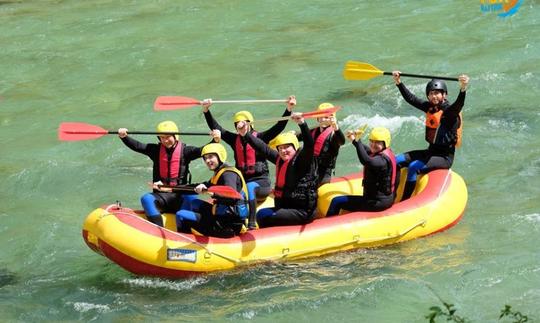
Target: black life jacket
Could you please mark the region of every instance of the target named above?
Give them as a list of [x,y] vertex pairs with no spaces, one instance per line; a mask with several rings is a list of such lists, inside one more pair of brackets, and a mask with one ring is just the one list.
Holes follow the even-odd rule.
[[317,189],[318,185],[317,178],[317,168],[315,160],[312,162],[312,166],[309,172],[302,177],[297,179],[293,168],[289,167],[295,163],[299,150],[292,159],[286,162],[285,162],[278,156],[276,163],[276,182],[274,190],[275,201],[276,207],[304,209],[309,212],[313,211],[315,209],[317,202]]
[[[378,154],[386,159],[389,165],[385,172],[375,171],[364,166],[363,175],[364,194],[366,197],[376,199],[377,197],[395,195],[399,181],[399,175],[397,171],[397,163],[394,154],[390,148],[386,148]],[[377,154],[371,154],[371,156],[375,156]]]

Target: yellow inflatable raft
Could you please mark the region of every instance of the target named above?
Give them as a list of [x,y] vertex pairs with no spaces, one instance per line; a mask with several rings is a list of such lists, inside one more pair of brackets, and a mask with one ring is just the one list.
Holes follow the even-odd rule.
[[[91,249],[108,258],[130,272],[139,275],[166,277],[182,277],[217,271],[228,270],[259,262],[288,260],[322,255],[349,249],[373,247],[396,243],[432,234],[448,229],[459,221],[465,210],[467,199],[467,190],[463,179],[456,173],[449,170],[436,170],[420,177],[414,195],[408,200],[394,204],[391,208],[381,212],[355,212],[327,218],[321,217],[306,225],[275,227],[250,231],[240,236],[228,239],[199,236],[174,232],[176,226],[174,214],[164,215],[165,229],[145,220],[142,212],[119,206],[115,204],[96,209],[87,216],[82,232],[85,241]],[[360,174],[336,178],[319,189],[318,214],[325,214],[331,200],[335,195],[350,194],[361,194],[361,179]],[[398,199],[403,188],[398,189]]]

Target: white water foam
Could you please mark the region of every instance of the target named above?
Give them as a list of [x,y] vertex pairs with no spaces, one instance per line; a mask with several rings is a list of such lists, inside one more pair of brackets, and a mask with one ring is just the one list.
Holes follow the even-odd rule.
[[133,286],[147,288],[164,289],[168,289],[178,291],[185,290],[189,290],[200,285],[207,283],[207,279],[201,277],[197,277],[189,280],[175,281],[154,278],[135,278],[123,279],[122,282]]
[[534,78],[534,74],[531,72],[527,72],[527,73],[520,75],[520,80],[522,81],[526,81],[531,79]]
[[512,121],[496,119],[491,119],[487,121],[489,122],[488,123],[491,128],[507,130],[507,129],[511,129],[513,131],[521,131],[528,130],[529,126],[525,123],[521,121]]
[[525,215],[525,218],[530,221],[536,223],[540,224],[540,213],[531,213],[533,214],[529,214]]
[[375,116],[367,117],[362,116],[358,115],[350,115],[345,118],[341,123],[345,128],[351,127],[358,127],[364,124],[366,124],[372,127],[376,127],[380,126],[388,128],[392,133],[397,131],[405,123],[411,123],[419,125],[422,125],[423,123],[422,119],[412,116],[403,117],[397,116],[392,117],[388,118],[376,114]]
[[88,303],[84,302],[76,302],[72,304],[74,308],[77,312],[79,312],[84,313],[92,310],[96,310],[98,312],[102,313],[109,312],[111,308],[107,305],[97,304]]

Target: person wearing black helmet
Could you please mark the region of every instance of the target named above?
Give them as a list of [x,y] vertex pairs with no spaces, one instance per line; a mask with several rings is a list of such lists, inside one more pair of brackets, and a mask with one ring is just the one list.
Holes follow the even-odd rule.
[[447,99],[448,92],[446,84],[443,80],[433,79],[426,86],[426,94],[427,100],[420,99],[407,89],[400,79],[401,71],[392,71],[393,79],[405,101],[426,114],[425,129],[425,139],[429,144],[428,149],[411,151],[395,156],[399,167],[408,167],[407,179],[401,201],[407,199],[412,195],[415,188],[417,175],[437,169],[449,169],[452,165],[455,151],[455,147],[459,147],[461,143],[461,133],[462,123],[461,112],[464,105],[469,78],[466,74],[459,75],[460,91],[457,98],[453,103],[449,103]]

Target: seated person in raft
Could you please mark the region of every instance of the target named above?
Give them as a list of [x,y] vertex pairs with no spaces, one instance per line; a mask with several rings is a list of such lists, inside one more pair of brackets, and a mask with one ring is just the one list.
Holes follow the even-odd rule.
[[392,206],[399,181],[399,175],[397,171],[397,165],[395,157],[390,147],[391,137],[389,130],[382,127],[376,127],[371,132],[369,138],[370,146],[362,144],[361,139],[364,130],[359,130],[358,132],[348,131],[347,136],[356,149],[359,160],[364,167],[363,172],[363,195],[344,195],[333,198],[328,210],[327,216],[338,215],[341,210],[352,211],[382,211]]
[[181,210],[176,213],[178,231],[183,232],[225,238],[228,238],[243,233],[247,230],[245,224],[249,212],[247,200],[247,187],[241,172],[236,168],[226,164],[227,154],[225,149],[220,143],[211,143],[203,147],[201,154],[204,162],[209,170],[213,171],[213,176],[209,181],[198,184],[194,189],[196,193],[201,194],[213,185],[225,185],[232,188],[241,195],[241,199],[226,198],[218,195],[213,195],[214,203],[210,203],[202,200],[198,210]]
[[[158,143],[142,143],[130,136],[127,128],[122,128],[118,129],[118,136],[127,147],[136,152],[145,155],[152,160],[153,167],[152,186],[153,192],[144,194],[141,198],[141,202],[148,220],[153,223],[163,227],[162,213],[170,212],[172,213],[177,211],[181,208],[187,208],[196,198],[196,194],[169,190],[160,188],[161,185],[175,186],[178,185],[187,185],[190,181],[190,176],[189,165],[191,161],[200,157],[202,148],[185,144],[179,137],[179,127],[172,121],[164,121],[157,124]],[[215,133],[210,133],[211,137],[215,138]]]
[[269,161],[276,164],[276,180],[274,190],[275,207],[262,209],[257,212],[257,218],[258,224],[261,228],[274,226],[295,225],[307,224],[313,221],[317,202],[317,162],[314,158],[314,141],[301,113],[293,113],[292,118],[300,127],[305,145],[301,148],[295,134],[291,132],[283,133],[276,137],[273,142],[274,149],[248,132],[244,133],[248,143],[258,151],[263,153]]

